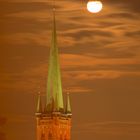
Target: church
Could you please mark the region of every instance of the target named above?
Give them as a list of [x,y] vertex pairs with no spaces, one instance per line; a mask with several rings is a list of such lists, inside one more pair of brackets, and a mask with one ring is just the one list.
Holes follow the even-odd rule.
[[38,95],[37,110],[36,110],[37,130],[37,140],[70,140],[71,130],[71,122],[72,114],[71,110],[69,93],[68,92],[67,97],[64,106],[64,100],[62,91],[61,76],[60,69],[58,52],[57,41],[56,27],[55,14],[55,8],[53,8],[53,21],[52,36],[52,40],[50,49],[50,53],[48,71],[47,88],[45,100],[45,104],[43,107],[42,104],[41,95]]

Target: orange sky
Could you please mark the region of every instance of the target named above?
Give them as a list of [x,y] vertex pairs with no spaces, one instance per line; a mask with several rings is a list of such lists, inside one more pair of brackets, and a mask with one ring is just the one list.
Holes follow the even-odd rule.
[[[73,114],[72,140],[90,140],[94,139],[99,140],[140,140],[140,134],[140,60],[140,15],[139,0],[102,0],[104,7],[100,13],[96,14],[89,13],[86,9],[86,5],[87,1],[83,0],[60,0],[56,2],[56,16],[57,24],[58,44],[60,57],[64,95],[68,89],[71,95]],[[41,90],[43,97],[45,93],[47,74],[49,50],[51,37],[52,15],[52,4],[50,0],[12,0],[6,2],[1,0],[0,3],[0,63],[0,140],[35,140],[35,114],[36,96],[39,90]]]

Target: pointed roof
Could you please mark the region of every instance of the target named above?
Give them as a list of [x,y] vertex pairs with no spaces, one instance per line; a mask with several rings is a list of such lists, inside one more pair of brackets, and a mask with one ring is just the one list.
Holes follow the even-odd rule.
[[67,93],[66,106],[66,114],[71,114],[71,109],[70,100],[69,93]]
[[42,113],[42,104],[40,92],[39,92],[37,105],[37,108],[36,112],[38,113]]
[[[62,87],[61,83],[61,79],[60,68],[58,56],[57,39],[56,28],[55,13],[55,9],[53,9],[53,21],[52,38],[50,53],[49,62],[48,74],[47,89],[47,104],[48,106],[51,101],[51,98],[53,98],[57,104],[57,108],[59,108],[59,110],[60,110],[64,108],[63,103]],[[57,101],[55,100],[56,98],[57,100]]]

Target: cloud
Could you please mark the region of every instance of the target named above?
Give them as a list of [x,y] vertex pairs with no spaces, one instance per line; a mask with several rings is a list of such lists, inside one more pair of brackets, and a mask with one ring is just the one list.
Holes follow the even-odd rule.
[[132,136],[136,135],[140,135],[140,122],[125,122],[113,121],[111,122],[95,122],[83,124],[78,124],[80,125],[75,126],[75,130],[76,129],[78,133],[91,133],[103,135],[116,135],[114,136],[131,135],[129,136],[134,135]]
[[97,37],[98,36],[109,37],[113,36],[113,33],[109,32],[107,32],[99,30],[78,30],[80,31],[76,31],[76,33],[65,33],[64,36],[72,37],[76,39],[77,40],[85,38],[94,38],[95,33]]
[[[5,2],[1,2],[1,6],[2,6],[0,10],[2,12],[0,13],[2,17],[5,17],[9,15],[16,14],[24,12],[31,12],[42,11],[47,9],[51,9],[52,5],[51,2],[49,2],[43,1],[45,2],[37,1],[36,2],[34,1],[35,2],[28,0],[30,1],[22,1],[18,0],[18,1]],[[61,7],[57,6],[55,7],[59,9]]]
[[94,92],[92,90],[88,88],[82,87],[78,87],[70,85],[68,87],[64,86],[64,88],[63,92],[66,93],[69,91],[71,92],[69,93],[83,93],[92,92],[90,91]]
[[69,72],[67,72],[66,76],[64,75],[67,79],[71,79],[70,78],[74,80],[79,80],[83,81],[88,80],[88,81],[96,79],[114,79],[118,78],[122,76],[127,76],[125,75],[129,76],[131,75],[140,76],[140,72],[129,72],[113,71],[105,70],[101,70],[99,71],[79,71],[73,72],[75,71]]
[[109,58],[98,58],[90,56],[79,55],[69,54],[62,54],[60,57],[62,61],[62,68],[63,66],[66,67],[70,67],[68,66],[75,67],[73,66],[80,67],[85,66],[85,67],[89,66],[94,67],[92,66],[105,65],[112,65],[110,66],[117,65],[123,65],[134,64],[138,64],[140,63],[138,59],[136,58],[130,59],[132,58],[128,59],[130,58],[111,58],[113,59]]
[[135,30],[137,31],[127,32],[125,34],[126,36],[131,37],[135,37],[139,38],[140,36],[140,30]]
[[125,19],[123,18],[130,20],[130,18],[136,20],[137,20],[137,15],[136,15],[132,13],[115,13],[107,15],[108,18],[120,18],[118,19],[122,18]]

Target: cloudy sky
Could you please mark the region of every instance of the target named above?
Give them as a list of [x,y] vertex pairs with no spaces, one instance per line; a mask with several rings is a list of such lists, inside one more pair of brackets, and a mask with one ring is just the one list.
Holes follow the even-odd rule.
[[[92,14],[87,11],[86,6],[87,0],[56,0],[56,14],[57,26],[58,42],[61,66],[63,89],[64,96],[68,89],[71,94],[71,101],[73,113],[72,136],[72,140],[139,140],[140,138],[140,7],[140,0],[102,0],[104,6],[102,11],[97,14]],[[35,124],[36,126],[35,115],[35,108],[38,90],[45,96],[47,75],[49,50],[51,39],[52,15],[52,4],[51,0],[6,0],[0,0],[0,87],[0,140],[35,140],[36,135]]]

